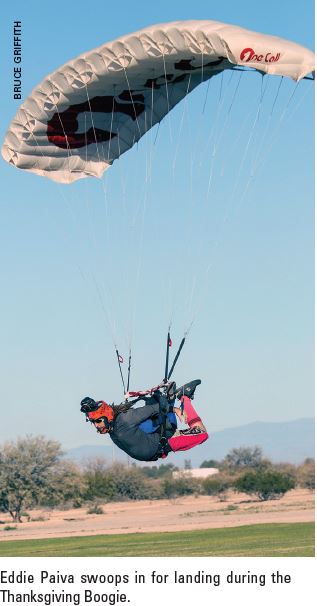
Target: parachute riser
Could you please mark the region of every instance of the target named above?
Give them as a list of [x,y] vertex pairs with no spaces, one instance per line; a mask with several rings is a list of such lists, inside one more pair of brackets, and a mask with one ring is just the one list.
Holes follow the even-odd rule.
[[131,348],[129,351],[129,356],[128,369],[127,386],[127,392],[129,391],[130,381],[131,365]]
[[119,368],[121,379],[123,387],[123,391],[124,395],[126,393],[125,384],[122,371],[121,365],[122,361],[122,357],[121,357],[117,348],[116,347],[116,352],[117,360]]
[[174,358],[170,371],[168,372],[167,379],[168,380],[170,379],[174,370],[175,366],[177,362],[183,347],[185,343],[185,338],[184,336],[180,344],[177,352]]
[[170,330],[169,332],[168,330],[166,345],[166,353],[165,362],[164,379],[164,383],[167,383],[168,379],[168,375],[169,357],[169,349],[171,346]]
[[164,375],[163,384],[167,383],[171,377],[174,370],[179,357],[185,343],[186,338],[185,335],[182,339],[175,356],[170,369],[169,371],[169,347],[170,349],[172,343],[171,340],[170,334],[170,330],[169,329],[167,336],[166,346],[165,369]]

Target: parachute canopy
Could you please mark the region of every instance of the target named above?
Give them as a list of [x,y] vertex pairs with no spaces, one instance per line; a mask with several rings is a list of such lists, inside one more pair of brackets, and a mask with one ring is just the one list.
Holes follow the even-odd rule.
[[314,56],[311,51],[295,43],[276,37],[253,32],[239,27],[212,21],[182,21],[152,26],[103,45],[69,62],[44,79],[21,106],[10,126],[3,145],[2,154],[5,160],[19,168],[65,183],[89,176],[100,177],[113,161],[130,148],[153,126],[159,122],[179,102],[200,83],[225,70],[238,66],[253,68],[261,73],[287,76],[297,81],[314,70]]

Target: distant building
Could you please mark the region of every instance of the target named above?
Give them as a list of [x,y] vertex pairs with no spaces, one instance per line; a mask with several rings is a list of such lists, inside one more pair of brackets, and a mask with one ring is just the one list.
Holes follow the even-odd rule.
[[178,471],[173,471],[172,475],[175,479],[180,477],[187,476],[195,478],[201,478],[203,479],[208,477],[209,476],[214,475],[219,473],[219,469],[215,468],[195,468],[193,469],[185,469]]

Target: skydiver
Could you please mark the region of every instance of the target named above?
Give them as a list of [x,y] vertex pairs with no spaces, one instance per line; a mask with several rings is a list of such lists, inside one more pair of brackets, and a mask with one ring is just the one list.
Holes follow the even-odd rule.
[[[87,421],[91,422],[100,434],[109,434],[111,441],[132,458],[142,461],[154,461],[165,457],[171,452],[184,451],[192,448],[202,443],[208,439],[208,433],[200,417],[194,408],[192,402],[196,388],[202,381],[194,380],[177,389],[175,382],[169,383],[163,394],[160,388],[149,395],[138,398],[146,401],[144,406],[135,409],[131,408],[136,401],[122,403],[118,405],[109,405],[103,401],[96,401],[88,397],[84,398],[81,402],[81,412],[85,413]],[[184,422],[188,425],[188,429],[177,430],[177,419]],[[175,406],[176,398],[180,401],[180,406]]]

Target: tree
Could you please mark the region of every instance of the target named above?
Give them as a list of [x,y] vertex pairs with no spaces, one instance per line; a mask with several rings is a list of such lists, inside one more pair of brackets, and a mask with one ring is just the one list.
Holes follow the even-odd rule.
[[4,444],[0,450],[0,511],[9,512],[14,521],[21,522],[21,515],[24,508],[34,506],[51,493],[51,472],[58,462],[62,452],[60,444],[54,441],[47,440],[42,436],[35,437],[27,436],[26,438]]
[[268,462],[263,458],[263,453],[261,448],[257,446],[253,447],[248,447],[232,448],[227,455],[224,460],[226,467],[236,469],[234,470],[245,468],[258,468],[262,466]]
[[279,499],[289,490],[295,487],[295,481],[288,474],[284,474],[274,470],[273,468],[269,470],[249,471],[242,475],[235,481],[234,486],[237,491],[249,494],[255,494],[261,500]]
[[218,468],[220,464],[218,461],[212,459],[210,460],[205,460],[201,463],[200,468]]

